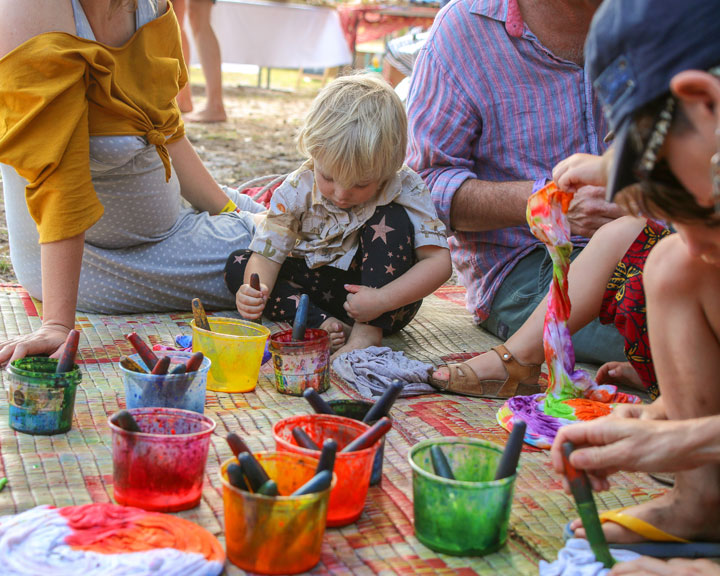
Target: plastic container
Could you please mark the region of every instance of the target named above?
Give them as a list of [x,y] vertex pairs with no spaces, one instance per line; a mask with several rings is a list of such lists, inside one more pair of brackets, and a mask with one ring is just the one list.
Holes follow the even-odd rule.
[[[493,443],[471,438],[439,438],[425,440],[412,447],[408,457],[413,473],[413,489],[415,532],[418,540],[434,551],[460,556],[480,556],[494,552],[506,542],[516,475],[497,481],[493,480],[503,449]],[[441,447],[457,480],[444,479],[434,474],[430,451],[432,444]]]
[[313,388],[319,392],[324,392],[329,388],[330,382],[329,370],[330,346],[329,335],[327,331],[320,329],[306,329],[304,341],[292,341],[292,330],[286,330],[272,335],[270,339],[270,350],[272,354],[276,383],[276,389],[281,393],[301,396],[306,388]]
[[280,493],[286,495],[273,498],[240,490],[230,485],[226,473],[227,465],[238,460],[232,458],[221,464],[227,554],[232,563],[249,572],[265,574],[293,574],[307,571],[317,564],[320,558],[323,536],[325,531],[330,489],[317,493],[294,497],[287,496],[314,476],[317,460],[306,456],[284,452],[259,452],[254,454],[270,477],[277,482]]
[[[342,399],[338,400],[332,400],[328,402],[338,416],[346,417],[354,420],[361,421],[374,403],[367,401],[348,399]],[[385,436],[383,436],[379,443],[379,447],[374,460],[370,480],[370,486],[379,485],[382,479],[382,469],[384,456]],[[369,423],[371,426],[374,422]]]
[[349,453],[341,453],[340,450],[369,428],[366,424],[338,416],[317,414],[288,417],[276,422],[272,430],[278,451],[285,451],[319,459],[320,452],[299,447],[292,436],[292,428],[301,426],[315,442],[321,446],[325,438],[333,438],[338,444],[334,471],[337,476],[337,483],[331,492],[330,497],[327,525],[332,527],[350,524],[356,521],[360,516],[364,507],[374,458],[379,446],[379,441],[367,449]]
[[[205,402],[207,377],[212,362],[206,357],[196,372],[174,375],[170,374],[162,375],[143,374],[131,371],[119,364],[125,388],[126,405],[128,409],[148,407],[167,407],[188,410],[203,414]],[[185,364],[191,357],[193,353],[180,351],[155,351],[158,357],[169,356],[171,360],[169,371],[181,364]],[[138,354],[129,357],[144,368],[148,369]]]
[[262,325],[233,318],[217,317],[208,317],[211,331],[204,330],[196,326],[193,319],[190,323],[193,334],[193,352],[201,351],[212,361],[207,383],[207,389],[214,391],[232,393],[251,392],[256,386],[267,339],[270,335],[270,330]]
[[109,420],[112,436],[114,496],[118,504],[137,507],[153,511],[172,512],[192,508],[200,502],[205,467],[211,435],[216,425],[214,421],[195,412],[170,408],[137,408],[130,411],[142,432],[129,432],[115,425],[112,416]]
[[55,375],[58,360],[44,357],[26,357],[12,362],[7,369],[7,376],[9,383],[9,426],[17,431],[35,435],[50,435],[64,433],[71,430],[77,386],[83,377],[76,363],[72,371]]

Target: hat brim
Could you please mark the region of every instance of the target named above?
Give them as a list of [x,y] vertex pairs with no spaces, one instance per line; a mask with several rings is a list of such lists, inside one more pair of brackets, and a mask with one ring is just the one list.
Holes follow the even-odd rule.
[[635,173],[635,168],[638,161],[638,154],[634,151],[630,136],[632,119],[628,118],[615,131],[613,142],[613,161],[606,188],[606,198],[608,202],[612,201],[618,192],[625,188],[638,182],[638,178]]

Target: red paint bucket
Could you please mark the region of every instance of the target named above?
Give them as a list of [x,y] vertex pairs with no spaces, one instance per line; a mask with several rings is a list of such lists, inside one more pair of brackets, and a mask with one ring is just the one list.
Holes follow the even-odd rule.
[[313,388],[320,393],[326,391],[330,384],[329,371],[330,345],[327,331],[320,329],[306,329],[304,341],[292,341],[292,330],[287,330],[273,334],[270,338],[270,350],[272,354],[276,383],[276,388],[280,393],[301,396],[306,388]]
[[342,526],[353,523],[360,517],[364,506],[375,456],[379,446],[379,441],[369,448],[355,452],[343,453],[339,452],[349,443],[367,430],[369,426],[361,422],[338,416],[318,414],[289,417],[276,422],[272,430],[278,451],[290,452],[318,458],[321,452],[303,448],[297,445],[292,435],[292,428],[301,427],[320,447],[326,438],[333,438],[338,444],[334,471],[337,477],[337,485],[331,490],[328,514],[327,525],[331,527]]

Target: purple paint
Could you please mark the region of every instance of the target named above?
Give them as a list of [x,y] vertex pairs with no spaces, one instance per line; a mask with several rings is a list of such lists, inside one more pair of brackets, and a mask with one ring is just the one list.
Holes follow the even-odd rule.
[[511,398],[508,402],[508,407],[515,417],[519,418],[525,421],[527,425],[527,433],[540,435],[548,438],[553,439],[564,422],[541,412],[537,400],[538,397],[544,397],[543,393],[531,396],[518,396]]

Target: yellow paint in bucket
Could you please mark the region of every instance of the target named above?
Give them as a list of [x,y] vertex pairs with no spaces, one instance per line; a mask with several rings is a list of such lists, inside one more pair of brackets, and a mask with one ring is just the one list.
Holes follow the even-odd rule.
[[193,334],[193,352],[200,351],[212,361],[207,383],[207,389],[214,391],[232,393],[253,391],[256,386],[267,339],[271,330],[261,325],[233,318],[217,317],[208,317],[211,331],[198,328],[193,320],[190,324]]

